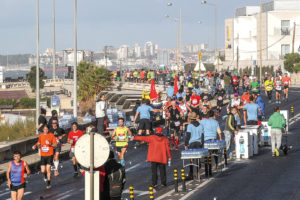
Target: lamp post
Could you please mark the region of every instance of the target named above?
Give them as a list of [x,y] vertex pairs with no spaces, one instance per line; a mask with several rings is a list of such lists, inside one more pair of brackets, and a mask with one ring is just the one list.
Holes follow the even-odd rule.
[[74,117],[77,117],[77,0],[74,0],[74,73],[73,77],[74,81],[73,104],[73,113]]
[[56,75],[56,51],[55,36],[55,0],[52,0],[52,9],[53,25],[53,73],[52,77],[55,81]]
[[181,7],[176,6],[172,3],[168,3],[167,5],[171,7],[171,6],[175,7],[179,9],[179,28],[178,26],[179,32],[178,36],[179,38],[179,54],[178,52],[179,56],[179,63],[177,64],[177,75],[179,71],[178,67],[179,68],[178,64],[181,66],[181,40],[182,36],[181,38],[182,32],[182,11]]
[[[40,113],[40,97],[39,74],[39,0],[36,0],[36,124],[38,127],[38,120]],[[38,134],[38,130],[36,133]]]
[[214,9],[214,48],[215,56],[217,56],[217,46],[216,48],[217,44],[217,17],[216,4],[210,3],[209,3],[205,0],[200,3],[204,5],[207,5],[212,6]]
[[179,52],[179,34],[180,30],[179,19],[175,18],[172,18],[168,15],[164,16],[169,19],[171,19],[178,24],[177,33],[176,49],[176,64],[177,68],[176,70],[178,75],[179,64],[178,60],[179,58],[179,54],[178,56]]
[[259,55],[260,53],[260,85],[262,85],[262,0],[260,0],[260,14],[259,12],[260,24],[259,40],[260,46],[259,44],[260,51]]

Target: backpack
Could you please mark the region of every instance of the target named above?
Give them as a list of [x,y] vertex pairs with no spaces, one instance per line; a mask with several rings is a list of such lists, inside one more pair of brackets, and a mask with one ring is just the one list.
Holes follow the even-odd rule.
[[125,169],[119,163],[115,162],[111,162],[109,166],[107,166],[108,171],[107,176],[108,181],[109,185],[109,193],[110,197],[120,197],[122,193],[123,188],[125,183]]

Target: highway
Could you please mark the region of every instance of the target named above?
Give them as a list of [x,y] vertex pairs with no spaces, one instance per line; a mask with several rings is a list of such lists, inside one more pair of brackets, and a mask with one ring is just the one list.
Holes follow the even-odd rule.
[[[296,119],[291,123],[289,135],[288,139],[293,148],[288,156],[283,156],[279,158],[272,158],[270,147],[264,147],[260,149],[259,155],[248,160],[236,161],[230,161],[228,167],[221,173],[214,174],[213,178],[203,180],[200,182],[191,180],[188,184],[188,191],[175,195],[174,192],[173,171],[175,168],[179,169],[183,166],[180,157],[180,152],[183,148],[183,144],[180,145],[179,151],[172,151],[173,158],[171,167],[167,167],[167,187],[158,186],[154,195],[156,199],[203,199],[207,200],[232,199],[268,199],[272,200],[281,199],[300,199],[300,193],[299,189],[300,179],[300,175],[299,171],[300,167],[300,153],[299,149],[300,141],[300,136],[296,134],[300,127],[299,118],[299,110],[297,106],[299,105],[300,89],[291,88],[289,102],[280,105],[282,110],[286,109],[290,110],[291,105],[295,106],[295,113]],[[28,182],[24,199],[29,200],[47,199],[52,200],[68,199],[73,200],[80,199],[84,199],[84,180],[82,176],[73,179],[73,169],[71,160],[63,161],[59,177],[53,177],[52,186],[51,190],[45,190],[46,185],[41,174],[37,173],[31,175],[27,180]],[[126,155],[126,182],[125,189],[123,193],[123,199],[128,199],[129,195],[128,187],[132,185],[135,189],[135,199],[149,199],[148,188],[151,184],[151,171],[150,164],[146,162],[147,148],[145,144],[135,148],[131,144]],[[0,187],[0,200],[10,199],[10,193],[4,182]],[[266,114],[268,118],[273,112],[274,103],[270,104],[266,103]],[[219,119],[222,128],[223,130],[224,124],[219,117]],[[265,95],[262,92],[263,100],[267,102]],[[161,185],[159,180],[158,185]]]

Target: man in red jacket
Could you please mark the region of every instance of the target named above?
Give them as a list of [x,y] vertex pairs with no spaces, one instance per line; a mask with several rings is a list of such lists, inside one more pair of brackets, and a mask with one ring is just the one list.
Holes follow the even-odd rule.
[[169,146],[169,142],[168,138],[162,135],[162,128],[158,127],[155,132],[157,133],[155,135],[147,136],[136,136],[132,139],[139,141],[143,141],[149,143],[147,159],[148,162],[151,162],[152,174],[152,185],[153,187],[157,187],[157,167],[159,167],[161,180],[161,184],[166,187],[166,165],[169,159],[170,162],[171,160],[171,152]]

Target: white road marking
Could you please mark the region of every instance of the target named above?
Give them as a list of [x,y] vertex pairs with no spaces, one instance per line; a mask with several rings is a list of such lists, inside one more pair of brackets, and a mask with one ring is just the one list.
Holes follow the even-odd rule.
[[11,191],[6,191],[8,192],[4,192],[0,194],[0,197],[4,196],[11,193],[9,192]]
[[[214,177],[211,177],[207,180],[203,180],[205,181],[203,182],[193,190],[188,193],[183,197],[180,199],[184,199],[186,195],[190,195],[189,196],[194,193],[196,189],[198,189],[202,186],[203,186],[207,184],[213,180],[214,180]],[[156,199],[156,200],[160,200],[164,199],[169,196],[171,196],[172,193],[174,193],[174,190],[172,190],[162,195],[157,198]],[[220,174],[227,170],[228,168],[229,167],[224,167],[226,168],[222,169],[221,173],[218,173],[215,177],[216,177]],[[190,182],[186,184],[186,187],[192,184],[193,181],[190,181]],[[223,161],[219,163],[219,167],[220,166],[224,165],[224,161]],[[178,188],[179,190],[182,189],[182,185],[180,183],[180,186]],[[203,172],[199,175],[202,176],[206,173],[204,172]]]
[[[33,192],[28,191],[30,192],[25,192],[24,195],[25,196],[32,193]],[[9,199],[5,199],[7,200],[11,200],[11,198],[7,198]]]
[[61,197],[58,199],[56,200],[62,200],[67,198],[71,196],[70,194],[66,195],[63,195],[65,196]]
[[136,168],[141,165],[143,164],[141,163],[139,163],[135,165],[127,169],[126,168],[126,172],[128,172]]
[[73,190],[70,190],[63,193],[59,193],[61,194],[56,195],[56,198],[63,196],[69,193],[73,192]]

